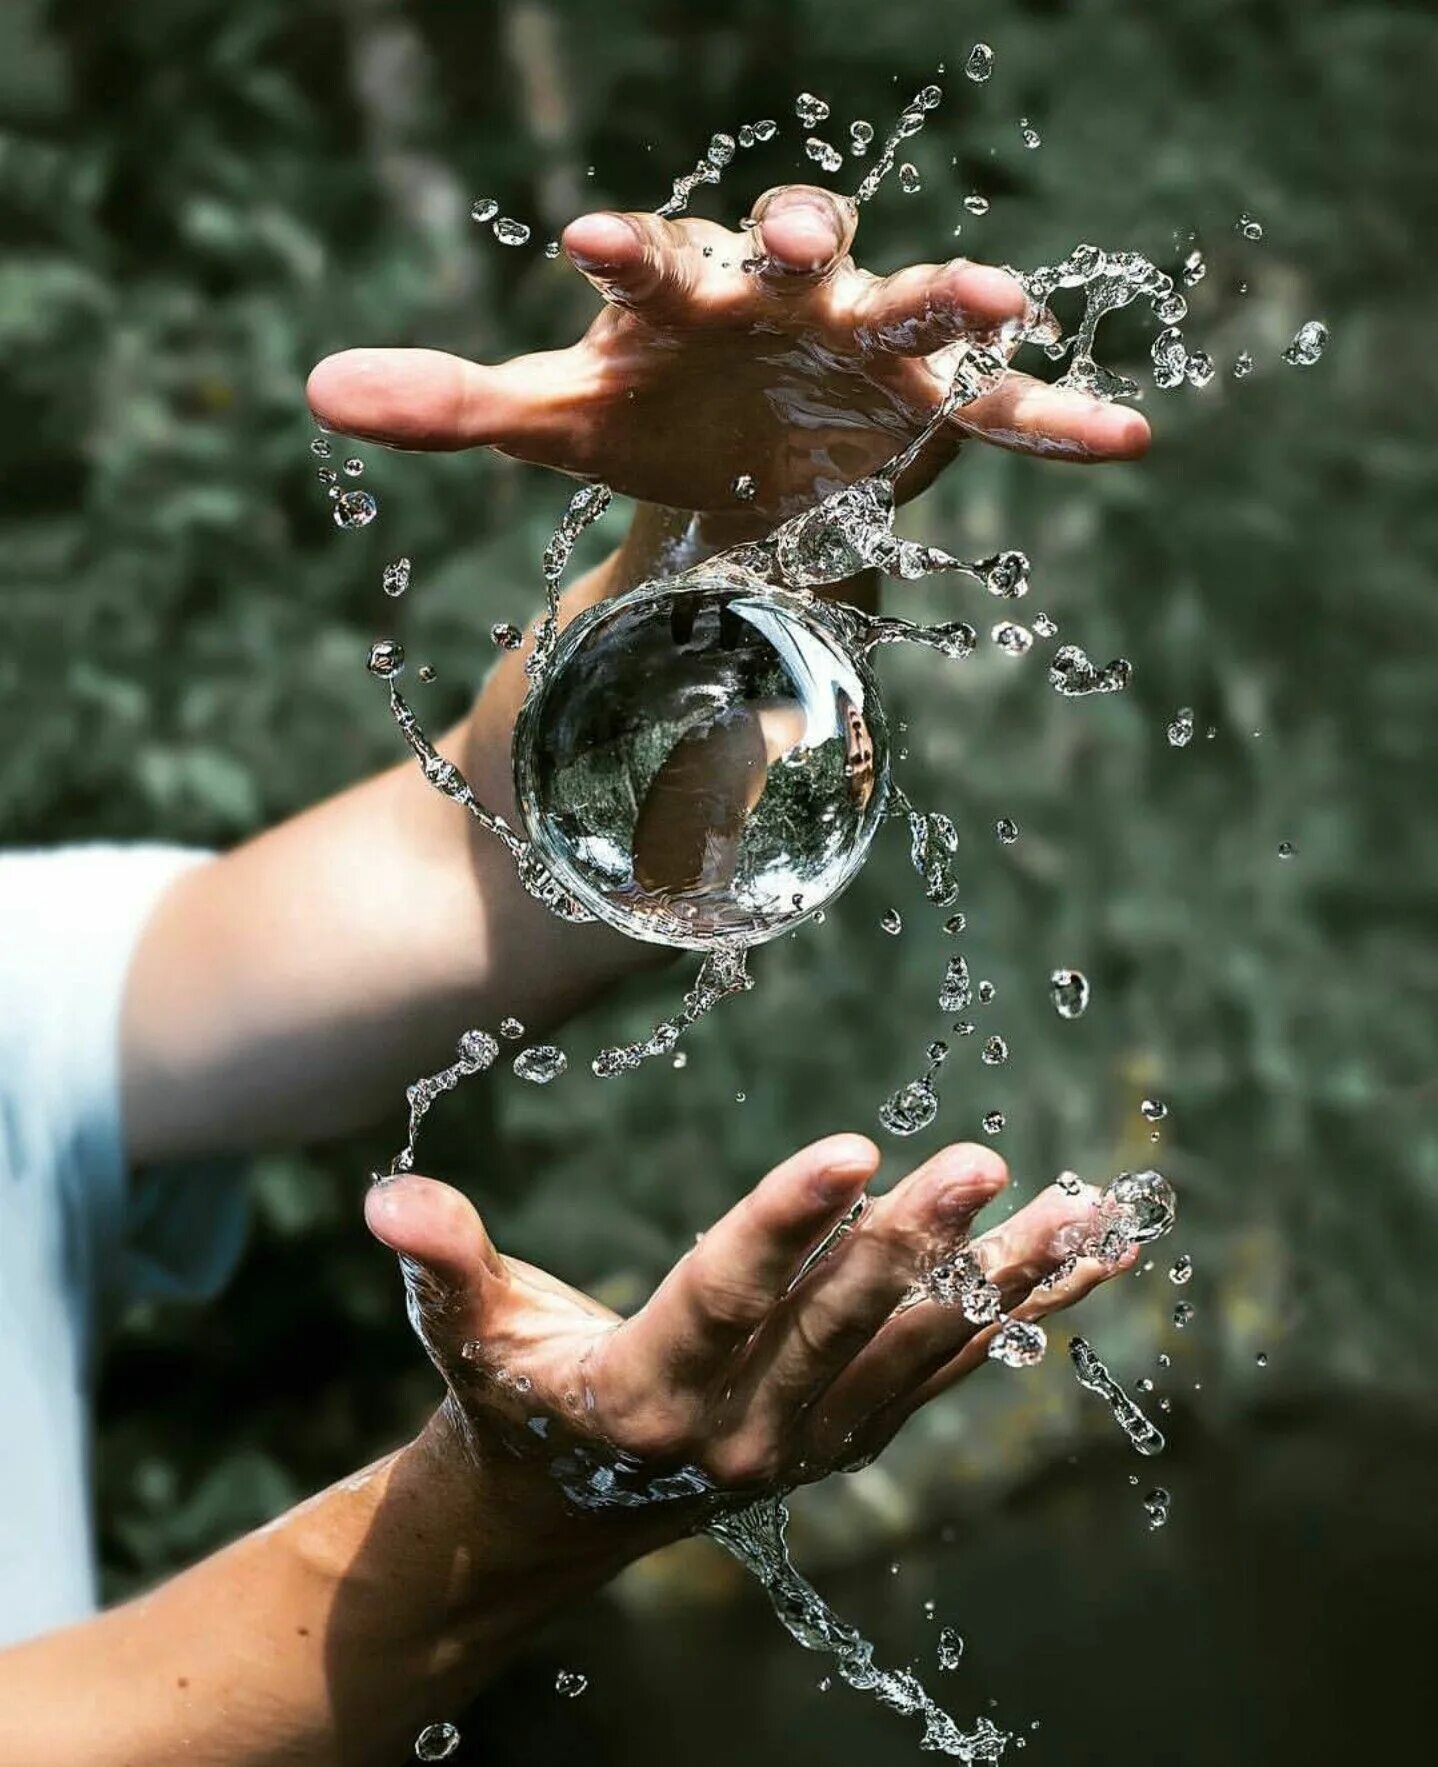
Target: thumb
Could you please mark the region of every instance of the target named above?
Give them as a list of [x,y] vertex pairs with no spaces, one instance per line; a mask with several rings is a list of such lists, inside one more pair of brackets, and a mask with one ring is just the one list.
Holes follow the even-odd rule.
[[404,1274],[411,1322],[435,1363],[443,1370],[461,1359],[464,1344],[481,1335],[485,1310],[508,1280],[507,1267],[492,1243],[473,1204],[458,1189],[419,1175],[408,1174],[374,1184],[365,1199],[365,1219],[373,1236],[399,1255]]
[[546,409],[546,400],[563,378],[563,353],[523,358],[491,368],[435,349],[349,349],[325,358],[310,373],[305,394],[314,416],[329,428],[351,436],[414,450],[451,450],[483,445],[503,447],[523,444]]

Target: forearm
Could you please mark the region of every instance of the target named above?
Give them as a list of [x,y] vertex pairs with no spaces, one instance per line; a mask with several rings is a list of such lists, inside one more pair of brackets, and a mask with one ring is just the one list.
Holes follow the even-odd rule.
[[561,1605],[601,1582],[645,1544],[635,1530],[569,1517],[543,1492],[538,1507],[528,1484],[522,1496],[460,1455],[442,1419],[421,1440],[319,1496],[149,1594],[90,1621],[0,1654],[0,1760],[72,1767],[385,1767],[409,1757],[415,1735],[428,1723],[460,1716],[466,1702],[532,1630]]
[[[180,878],[156,910],[140,944],[127,986],[122,1037],[127,1144],[133,1161],[172,1159],[343,1132],[400,1103],[404,1085],[419,1072],[446,1063],[462,1030],[511,1014],[532,1030],[552,1025],[658,953],[604,928],[561,924],[522,889],[507,851],[405,761]],[[509,740],[527,686],[525,648],[498,658],[467,721],[439,739],[441,750],[464,769],[482,803],[513,820]],[[571,587],[561,603],[564,620],[673,562],[672,523],[642,511],[625,546]]]

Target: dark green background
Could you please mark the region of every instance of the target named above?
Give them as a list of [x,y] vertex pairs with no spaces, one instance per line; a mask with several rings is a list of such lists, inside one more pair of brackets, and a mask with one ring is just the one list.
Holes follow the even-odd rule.
[[[1431,248],[1438,219],[1437,22],[1430,7],[1292,0],[693,5],[271,0],[6,0],[0,11],[0,544],[3,836],[18,843],[106,836],[230,843],[396,756],[396,738],[362,657],[381,632],[440,667],[423,709],[435,722],[460,710],[488,662],[490,622],[529,614],[563,483],[495,459],[365,456],[382,515],[364,536],[336,534],[306,452],[305,370],[349,343],[445,344],[489,360],[574,336],[593,297],[540,248],[580,206],[652,206],[716,130],[773,115],[785,128],[696,206],[732,222],[759,188],[808,172],[792,103],[803,87],[830,98],[837,142],[855,115],[882,127],[917,86],[938,77],[948,100],[913,147],[923,193],[888,188],[864,215],[860,256],[878,269],[953,251],[1028,265],[1089,239],[1177,265],[1194,231],[1209,263],[1189,331],[1220,363],[1209,388],[1146,397],[1158,440],[1147,462],[1092,474],[973,450],[906,523],[964,555],[1022,545],[1063,639],[1135,664],[1126,695],[1068,703],[1045,686],[1043,658],[884,656],[891,718],[907,721],[906,789],[959,822],[969,962],[999,990],[977,1019],[1014,1051],[998,1072],[957,1044],[933,1131],[892,1152],[888,1172],[1001,1107],[1020,1200],[1066,1164],[1098,1180],[1153,1155],[1178,1185],[1196,1322],[1175,1336],[1166,1263],[1090,1309],[1089,1334],[1126,1379],[1171,1351],[1173,1460],[1138,1470],[1175,1488],[1169,1533],[1149,1538],[1104,1414],[1074,1389],[1061,1354],[1036,1375],[990,1378],[922,1420],[875,1471],[806,1498],[795,1530],[807,1563],[841,1567],[847,1608],[902,1655],[928,1652],[919,1601],[940,1592],[974,1652],[956,1704],[977,1711],[990,1684],[1043,1720],[1040,1760],[1281,1761],[1308,1710],[1313,1761],[1402,1720],[1355,1665],[1359,1639],[1391,1666],[1408,1625],[1394,1596],[1435,1546],[1420,1492],[1432,1431],[1438,1217],[1434,498]],[[804,1137],[873,1120],[943,1025],[933,1003],[948,944],[921,901],[896,829],[827,923],[759,954],[759,987],[694,1033],[687,1067],[595,1083],[588,1056],[669,1008],[677,976],[640,985],[566,1033],[571,1074],[543,1093],[498,1075],[437,1112],[420,1163],[473,1186],[500,1241],[627,1305],[745,1182]],[[432,1395],[387,1265],[358,1224],[365,1173],[399,1136],[400,1099],[373,1140],[259,1162],[254,1244],[235,1286],[204,1314],[134,1320],[107,1370],[98,1451],[105,1566],[118,1594],[184,1561],[398,1439]],[[596,1682],[586,1701],[555,1704],[546,1656],[475,1721],[494,1758],[661,1758],[906,1760],[914,1742],[895,1719],[856,1729],[853,1702],[798,1703],[816,1676],[698,1548],[628,1578],[617,1628],[588,1615],[562,1647]],[[895,586],[893,607],[989,624],[999,609],[971,585]],[[1150,1733],[1112,1755],[1105,1740],[1133,1651]],[[1085,968],[1095,1000],[1080,1024],[1053,1016],[1044,983],[1057,963]],[[532,247],[507,251],[467,219],[474,195],[534,223]],[[1317,315],[1333,332],[1323,363],[1299,373],[1277,359],[1299,322]],[[933,1528],[956,1517],[984,1569],[956,1590]],[[379,564],[410,553],[416,585],[399,606],[379,594]],[[975,37],[995,45],[994,79],[975,87],[958,72]],[[1181,753],[1163,735],[1179,704],[1197,708],[1200,738]],[[1136,1108],[1147,1092],[1171,1106],[1157,1150]],[[1118,326],[1110,355],[1142,360],[1144,328]],[[640,1667],[663,1639],[663,1700]],[[1234,233],[1240,210],[1263,219],[1261,244]],[[998,814],[1021,823],[1013,848],[992,840]]]

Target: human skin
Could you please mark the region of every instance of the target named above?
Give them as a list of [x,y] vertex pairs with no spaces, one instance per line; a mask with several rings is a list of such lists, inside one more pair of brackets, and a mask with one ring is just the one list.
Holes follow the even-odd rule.
[[[373,1233],[402,1257],[416,1326],[447,1386],[445,1399],[415,1441],[151,1592],[95,1619],[0,1653],[0,1760],[60,1767],[386,1767],[408,1757],[421,1727],[454,1716],[539,1625],[641,1555],[697,1528],[716,1510],[810,1481],[878,1451],[912,1410],[981,1366],[994,1328],[970,1325],[959,1308],[924,1299],[898,1307],[929,1262],[962,1246],[977,1213],[1007,1182],[1003,1162],[988,1148],[950,1146],[867,1206],[856,1226],[801,1276],[810,1254],[863,1196],[880,1158],[867,1138],[838,1134],[779,1165],[696,1244],[638,1313],[626,1321],[544,1272],[499,1255],[466,1197],[425,1177],[402,1177],[371,1188],[366,1213]],[[1032,1320],[1071,1303],[1121,1267],[1083,1259],[1047,1289],[1071,1230],[1089,1220],[1094,1199],[1050,1188],[969,1247],[1011,1314]],[[579,1457],[610,1466],[630,1455],[629,1486],[683,1469],[709,1483],[707,1496],[604,1509],[573,1503],[556,1476]]]
[[[574,475],[600,477],[638,504],[626,543],[564,596],[561,618],[757,531],[885,460],[923,428],[943,392],[953,345],[1024,313],[1024,291],[1005,273],[961,260],[875,277],[853,264],[854,206],[821,190],[796,185],[765,194],[744,234],[701,221],[599,213],[574,221],[563,236],[569,259],[606,297],[602,310],[577,344],[490,368],[427,350],[350,350],[320,363],[309,379],[314,413],[335,430],[416,449],[488,447]],[[206,1155],[339,1133],[366,1121],[416,1073],[447,1060],[461,1031],[506,1013],[541,1031],[656,955],[606,929],[561,924],[522,890],[506,852],[404,763],[179,878],[150,918],[128,978],[121,1035],[126,1142],[133,1163]],[[901,496],[921,490],[969,435],[1040,455],[1096,461],[1132,459],[1146,448],[1149,430],[1139,414],[1015,375],[953,416],[899,485]],[[526,648],[499,658],[468,717],[437,745],[465,771],[484,805],[514,820],[509,739],[527,687]],[[740,471],[757,481],[752,505],[732,490]],[[862,599],[873,585],[849,584],[840,592]]]

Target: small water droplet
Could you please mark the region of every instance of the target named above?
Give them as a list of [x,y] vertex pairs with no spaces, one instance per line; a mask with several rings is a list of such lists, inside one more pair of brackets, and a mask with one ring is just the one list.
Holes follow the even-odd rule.
[[1167,739],[1170,745],[1176,748],[1186,747],[1192,741],[1195,730],[1195,713],[1192,707],[1181,707],[1167,729]]
[[1172,1318],[1174,1326],[1179,1329],[1183,1329],[1191,1322],[1195,1315],[1195,1309],[1190,1303],[1180,1302],[1174,1308]]
[[778,125],[775,119],[766,119],[757,120],[754,126],[754,133],[756,140],[762,143],[772,140],[777,132]]
[[980,980],[977,991],[977,998],[981,1004],[990,1004],[996,996],[997,990],[995,984],[988,980]]
[[471,1072],[480,1072],[490,1067],[499,1054],[499,1046],[494,1037],[481,1029],[476,1028],[464,1032],[458,1041],[457,1052],[459,1062]]
[[1279,858],[1285,860],[1293,858],[1296,853],[1296,846],[1291,842],[1286,840],[1279,843],[1277,850]]
[[555,1677],[555,1691],[563,1697],[572,1699],[580,1696],[588,1689],[588,1679],[582,1672],[560,1669]]
[[414,1747],[415,1758],[422,1762],[439,1762],[450,1758],[459,1746],[461,1738],[457,1727],[449,1723],[437,1723],[426,1726],[417,1737]]
[[916,1133],[929,1125],[937,1114],[938,1098],[933,1086],[925,1079],[912,1080],[894,1092],[879,1109],[879,1121],[886,1130],[897,1136],[907,1136]]
[[318,435],[311,440],[310,447],[311,454],[317,458],[328,459],[332,452],[332,446],[329,440],[323,435]]
[[907,194],[917,194],[922,188],[922,181],[917,167],[912,162],[905,162],[900,165],[898,175],[901,190]]
[[492,625],[490,634],[492,642],[499,648],[506,651],[515,651],[523,645],[523,633],[517,626],[508,622],[500,622]]
[[983,216],[989,211],[990,205],[989,200],[978,193],[971,193],[963,198],[963,206],[968,213],[973,216]]
[[396,597],[403,595],[410,586],[412,567],[411,560],[407,557],[401,557],[385,566],[382,575],[382,590],[387,596]]
[[1019,837],[1019,827],[1014,819],[1007,817],[1000,817],[995,824],[995,833],[1000,844],[1010,845],[1016,842]]
[[889,908],[881,917],[880,924],[883,930],[891,935],[897,935],[901,933],[903,928],[902,916],[897,909]]
[[1245,350],[1239,353],[1233,362],[1232,373],[1234,378],[1241,379],[1248,377],[1251,373],[1253,368],[1253,357],[1249,351]]
[[1005,1039],[998,1035],[993,1035],[986,1040],[981,1053],[981,1059],[985,1065],[994,1066],[1003,1064],[1008,1058],[1009,1051]]
[[1160,1529],[1168,1523],[1172,1495],[1165,1488],[1155,1487],[1147,1493],[1143,1501],[1143,1506],[1150,1531]]
[[830,115],[830,107],[827,101],[807,91],[798,95],[795,102],[795,114],[802,126],[810,131]]
[[726,167],[734,158],[736,147],[734,138],[724,133],[720,132],[713,135],[706,151],[706,158],[713,167]]
[[982,1126],[985,1132],[991,1136],[999,1134],[1006,1127],[1006,1118],[1000,1110],[991,1110],[985,1114],[982,1120]]
[[538,1085],[548,1084],[564,1073],[568,1065],[566,1056],[562,1050],[552,1045],[536,1045],[519,1052],[512,1064],[512,1069],[517,1077]]
[[396,640],[377,640],[371,647],[366,664],[370,672],[381,679],[392,680],[403,671],[405,659],[403,647]]
[[1031,150],[1041,147],[1041,137],[1038,131],[1029,122],[1028,117],[1020,117],[1020,137],[1025,148]]
[[1207,273],[1207,266],[1199,249],[1194,249],[1185,258],[1181,274],[1182,281],[1186,287],[1194,287],[1203,280]]
[[1266,1352],[1261,1351],[1256,1354],[1255,1359],[1256,1366],[1262,1369],[1268,1367],[1269,1358]]
[[805,154],[826,172],[835,172],[842,168],[843,156],[836,147],[817,136],[810,136],[805,143]]
[[505,1039],[516,1040],[523,1036],[525,1028],[521,1021],[514,1017],[507,1017],[502,1019],[499,1026],[500,1033]]
[[1047,1346],[1046,1334],[1038,1324],[1011,1318],[1006,1319],[989,1344],[987,1352],[988,1358],[1011,1368],[1025,1368],[1034,1366],[1042,1360]]
[[756,483],[752,475],[745,473],[740,473],[733,482],[732,489],[735,496],[740,500],[746,502],[752,501],[756,494]]
[[1008,621],[998,622],[992,629],[990,636],[995,646],[1010,656],[1018,657],[1027,653],[1033,642],[1033,633],[1020,623]]
[[943,924],[944,932],[952,936],[964,931],[967,925],[966,916],[960,911],[947,918]]
[[473,202],[470,212],[471,219],[478,224],[486,224],[495,219],[499,211],[498,201],[491,197],[480,197]]
[[1263,224],[1245,211],[1239,217],[1235,223],[1235,230],[1244,238],[1253,241],[1260,240],[1263,236]]
[[990,78],[993,69],[994,55],[992,48],[987,43],[979,42],[973,46],[966,61],[964,70],[967,77],[974,82],[982,83]]
[[503,246],[521,246],[527,243],[531,235],[531,226],[511,217],[502,216],[494,220],[492,230],[495,237]]
[[427,684],[431,683],[437,678],[435,669],[429,663],[420,666],[417,672],[419,681]]
[[346,459],[343,464],[344,473],[351,477],[359,477],[364,473],[365,467],[363,460],[357,456]]
[[1051,1001],[1060,1018],[1072,1020],[1081,1017],[1089,1005],[1090,989],[1086,976],[1076,969],[1061,968],[1051,972],[1049,983]]
[[741,1104],[745,1103],[747,1098],[746,1093],[742,1091],[735,1092],[735,1102]]
[[1047,638],[1056,635],[1059,629],[1056,622],[1046,613],[1041,611],[1036,614],[1033,619],[1033,630],[1036,635]]
[[1306,367],[1315,364],[1322,356],[1328,340],[1328,329],[1322,321],[1310,320],[1301,326],[1292,341],[1282,354],[1283,361],[1293,366]]
[[365,527],[376,517],[378,506],[373,494],[363,490],[346,490],[338,495],[333,512],[334,523],[342,529],[353,530]]
[[937,1640],[936,1653],[939,1668],[944,1671],[952,1671],[958,1668],[964,1649],[964,1640],[955,1628],[946,1625],[941,1631]]
[[865,157],[874,138],[874,129],[872,124],[865,120],[860,119],[850,124],[850,152],[853,157]]
[[1140,1104],[1140,1112],[1146,1120],[1152,1123],[1164,1120],[1168,1114],[1168,1106],[1161,1100],[1147,1096]]

